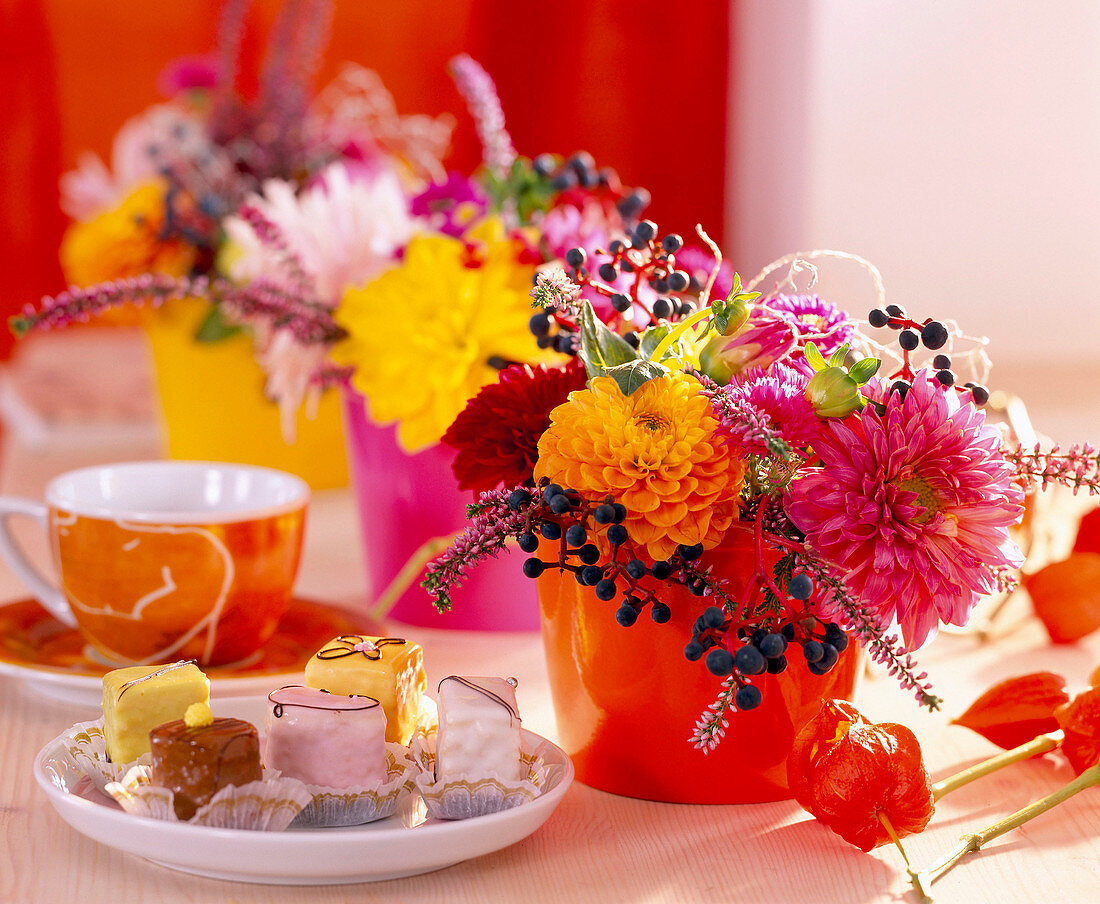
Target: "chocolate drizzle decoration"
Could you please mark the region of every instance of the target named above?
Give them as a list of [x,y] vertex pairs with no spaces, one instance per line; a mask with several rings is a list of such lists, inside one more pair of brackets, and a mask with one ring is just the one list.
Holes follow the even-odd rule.
[[[450,680],[456,681],[501,705],[507,710],[511,719],[522,721],[518,711],[506,700],[497,694],[461,676],[451,675],[441,680],[437,689],[437,694],[444,682]],[[509,678],[507,682],[515,688],[516,684],[515,679]]]
[[191,659],[189,660],[181,660],[162,667],[144,676],[130,680],[124,683],[119,690],[118,699],[120,699],[127,690],[138,684],[163,675],[168,672],[185,666],[191,664],[196,664],[196,660]]
[[[345,706],[337,708],[311,705],[307,703],[291,702],[282,702],[275,699],[277,694],[283,690],[305,688],[300,685],[287,685],[269,693],[268,700],[274,704],[272,712],[275,718],[282,718],[285,706],[289,706],[335,712],[363,711],[375,708],[381,705],[379,701],[366,695],[352,694],[346,698],[352,701],[363,701],[364,705],[358,706]],[[324,689],[315,689],[322,693],[332,696],[337,696]]]
[[368,641],[363,635],[341,635],[334,640],[339,644],[347,644],[347,646],[336,646],[323,649],[316,654],[316,658],[322,660],[332,660],[354,655],[358,653],[364,655],[368,660],[375,661],[380,660],[383,654],[380,648],[385,645],[402,645],[407,642],[404,638],[388,637],[380,638],[374,641]]

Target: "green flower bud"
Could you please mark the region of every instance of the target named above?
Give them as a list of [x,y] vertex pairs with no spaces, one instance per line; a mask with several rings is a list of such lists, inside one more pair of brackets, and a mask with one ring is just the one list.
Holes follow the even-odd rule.
[[845,417],[864,407],[865,402],[860,393],[858,383],[840,366],[828,366],[814,375],[806,385],[805,396],[820,417]]
[[723,315],[725,321],[725,328],[720,331],[724,336],[732,336],[747,322],[751,312],[751,306],[742,297],[736,297],[726,305]]

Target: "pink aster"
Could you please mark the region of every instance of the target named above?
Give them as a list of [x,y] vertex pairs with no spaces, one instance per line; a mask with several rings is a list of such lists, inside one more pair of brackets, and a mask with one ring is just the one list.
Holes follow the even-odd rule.
[[785,505],[791,520],[805,533],[809,545],[833,564],[852,592],[875,611],[884,626],[896,620],[910,649],[920,646],[937,631],[939,623],[963,625],[981,596],[995,591],[997,574],[1020,565],[1023,559],[1007,531],[1022,515],[1023,492],[1013,481],[1014,469],[1003,457],[1000,434],[985,422],[984,414],[954,389],[941,388],[928,371],[920,371],[903,402],[895,392],[887,396],[887,383],[877,379],[867,388],[886,408],[882,416],[870,405],[859,416],[827,420],[813,446],[823,464],[793,481]]
[[777,362],[769,369],[756,368],[738,375],[726,386],[717,390],[717,394],[726,396],[733,401],[744,400],[757,411],[767,416],[772,427],[792,446],[803,447],[811,444],[822,429],[823,421],[817,415],[805,395],[807,377],[799,371]]
[[823,355],[827,357],[851,339],[855,333],[855,326],[845,311],[816,295],[781,295],[766,300],[766,305],[772,312],[788,321],[795,330],[796,344],[788,359],[789,363],[800,362],[795,366],[800,366],[804,359],[802,350],[808,341],[813,341]]

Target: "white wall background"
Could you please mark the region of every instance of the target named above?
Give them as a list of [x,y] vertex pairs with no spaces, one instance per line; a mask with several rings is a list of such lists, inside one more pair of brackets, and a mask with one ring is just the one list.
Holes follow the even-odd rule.
[[[728,229],[735,266],[744,274],[789,251],[837,247],[867,256],[881,269],[891,298],[916,316],[955,317],[968,331],[989,336],[995,362],[1019,380],[1025,368],[1095,368],[1100,358],[1100,2],[1018,3],[983,0],[742,0],[734,17],[734,108]],[[864,317],[871,297],[868,282],[823,269],[823,290]]]

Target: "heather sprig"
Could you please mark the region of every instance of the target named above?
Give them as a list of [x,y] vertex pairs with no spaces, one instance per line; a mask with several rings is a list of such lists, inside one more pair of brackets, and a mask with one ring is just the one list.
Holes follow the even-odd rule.
[[795,554],[795,565],[827,587],[831,594],[830,601],[842,614],[847,629],[857,635],[873,661],[884,664],[890,676],[897,680],[903,690],[913,690],[918,703],[932,711],[938,710],[943,700],[931,692],[931,683],[926,681],[927,673],[914,671],[917,667],[911,656],[899,643],[896,635],[887,635],[870,610],[851,594],[843,580],[832,573],[827,563],[803,547],[803,552]]
[[1029,480],[1039,481],[1044,491],[1052,483],[1072,488],[1074,495],[1082,488],[1087,489],[1090,495],[1100,493],[1100,452],[1091,444],[1075,444],[1064,451],[1057,445],[1044,452],[1038,442],[1033,449],[1026,449],[1021,445],[1005,451],[1004,456],[1007,461],[1013,464],[1019,476]]
[[563,270],[559,268],[538,273],[534,287],[530,294],[533,299],[532,306],[548,310],[560,311],[567,316],[575,319],[580,317],[580,308],[576,305],[580,295],[580,287],[570,280]]
[[269,218],[258,206],[246,202],[237,211],[237,215],[251,227],[260,243],[275,252],[279,261],[284,265],[291,280],[301,289],[311,289],[314,282],[304,268],[298,255],[290,246],[280,226]]
[[38,310],[28,305],[21,315],[10,319],[10,326],[18,337],[33,331],[55,329],[86,320],[127,303],[148,303],[156,307],[169,300],[190,297],[203,298],[220,307],[228,317],[245,323],[262,322],[276,329],[289,330],[298,342],[306,345],[331,344],[344,337],[344,331],[333,321],[329,311],[311,300],[297,296],[261,279],[244,285],[236,285],[223,280],[209,280],[204,277],[171,277],[160,274],[144,274],[139,276],[82,288],[73,287],[54,297],[44,297]]
[[439,612],[451,611],[450,592],[463,583],[468,569],[487,557],[496,557],[510,538],[517,537],[527,520],[525,508],[511,509],[508,502],[511,494],[524,488],[520,487],[510,490],[496,490],[480,494],[477,502],[467,508],[470,522],[448,550],[428,565],[425,577],[421,585],[433,599],[433,604]]
[[732,675],[723,681],[718,697],[699,718],[689,742],[697,749],[701,749],[705,755],[716,749],[725,734],[728,723],[727,715],[731,710],[735,711],[734,697],[740,686]]
[[482,66],[466,54],[460,54],[450,61],[449,68],[456,85],[466,101],[474,121],[483,150],[483,161],[488,170],[498,178],[505,178],[517,157],[511,138],[506,128],[504,114],[494,82]]
[[757,409],[747,398],[725,391],[706,375],[697,374],[704,387],[704,394],[710,398],[712,407],[721,422],[746,446],[759,445],[767,449],[770,455],[782,460],[789,460],[791,456],[791,446],[773,426],[768,415]]

